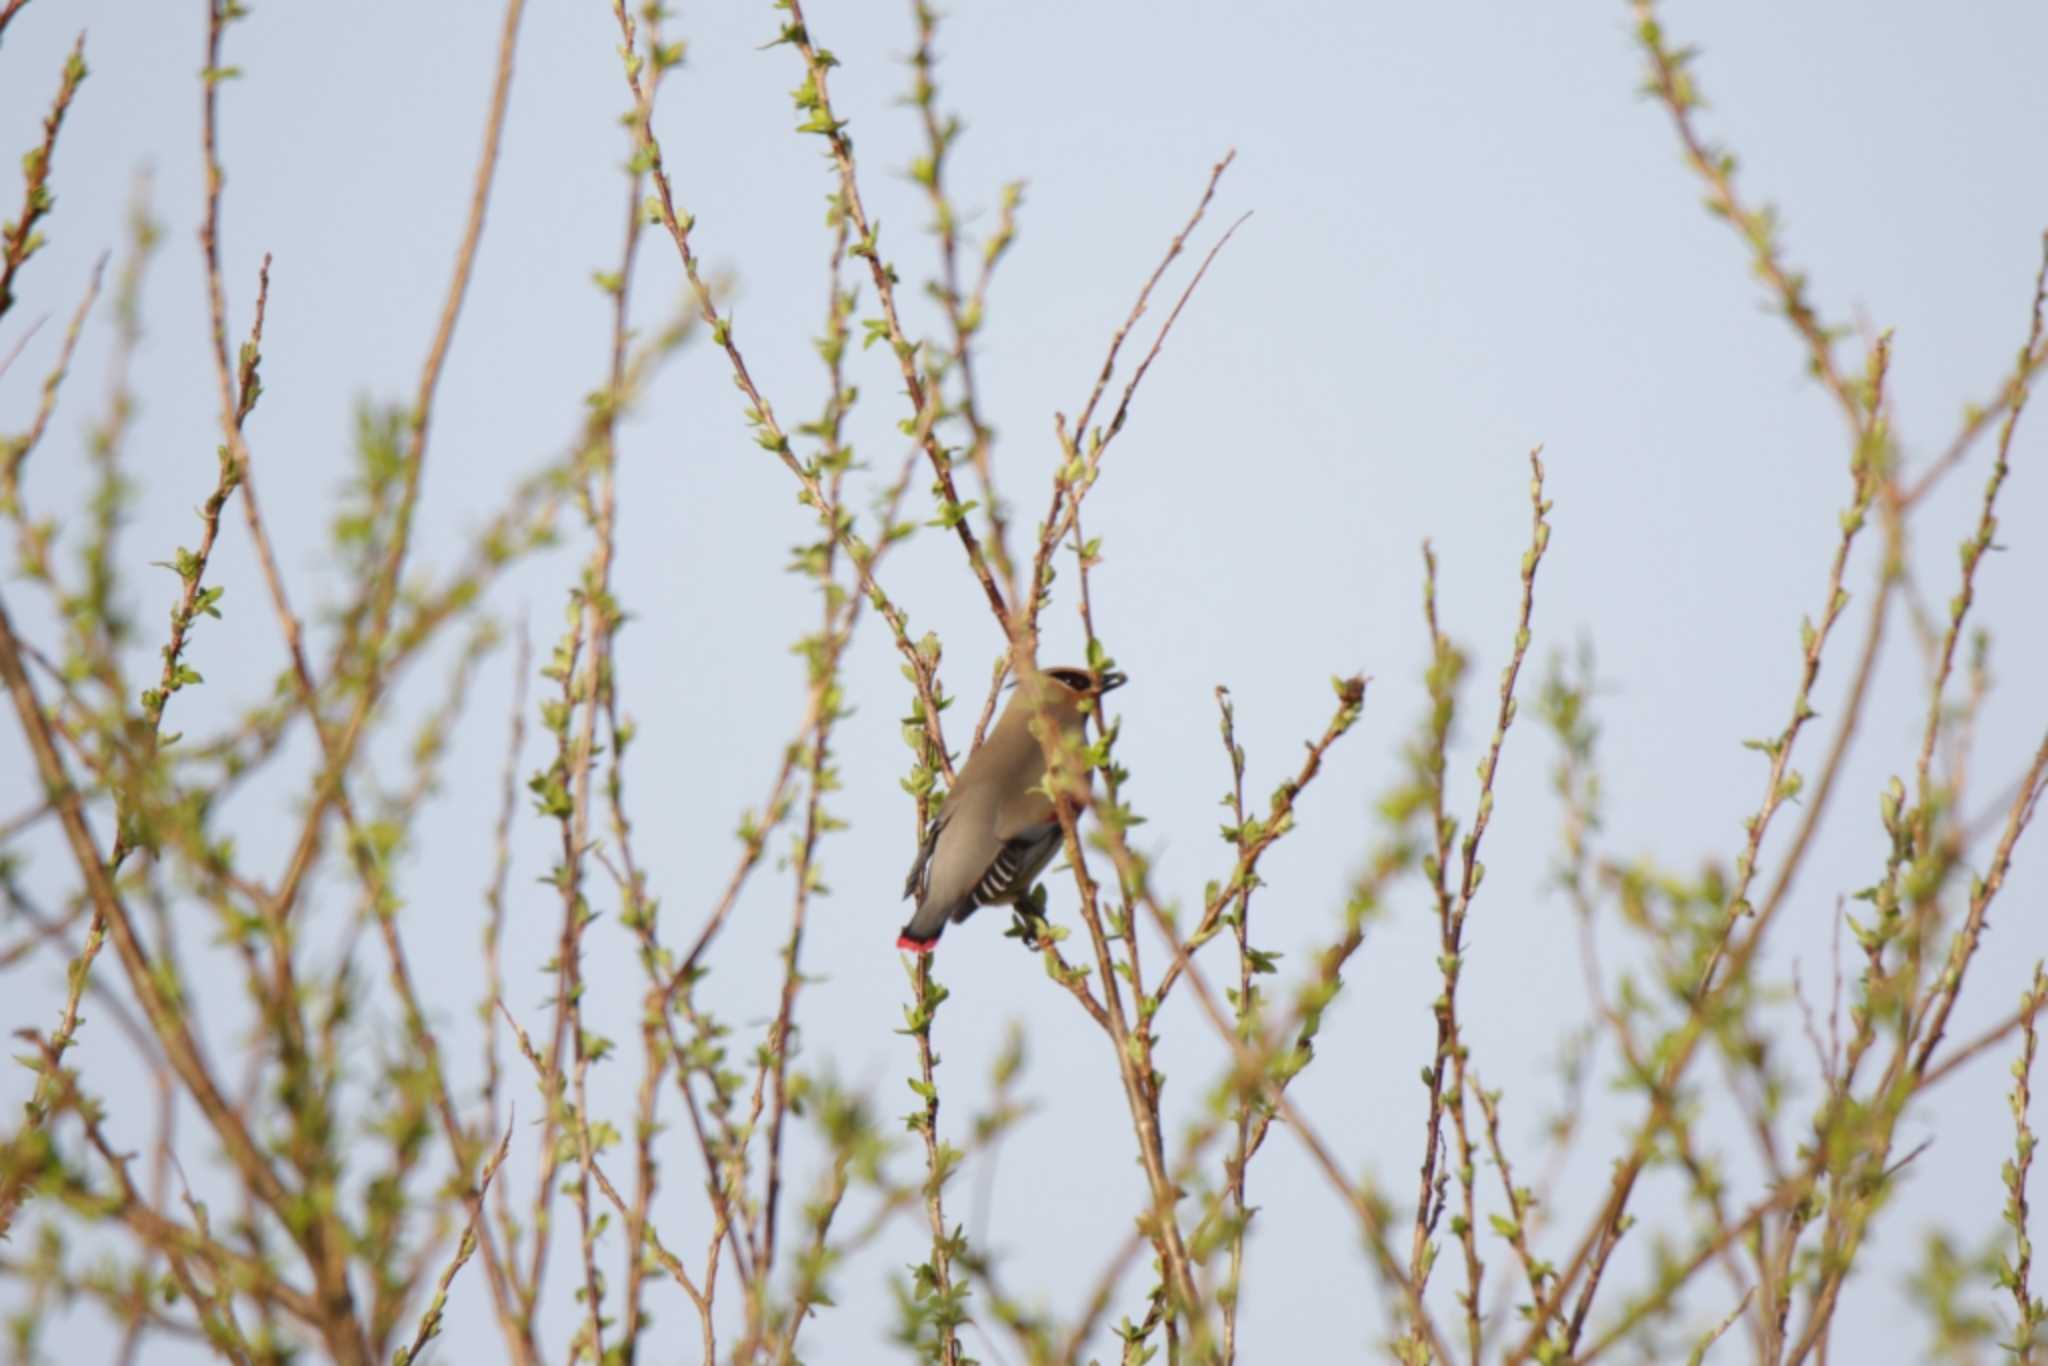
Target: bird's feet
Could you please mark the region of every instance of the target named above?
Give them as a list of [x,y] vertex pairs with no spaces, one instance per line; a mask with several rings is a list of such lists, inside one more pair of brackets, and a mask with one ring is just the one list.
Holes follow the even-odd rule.
[[1011,925],[1005,932],[1006,936],[1018,940],[1028,952],[1036,954],[1051,946],[1055,942],[1050,932],[1049,923],[1043,914],[1013,908]]

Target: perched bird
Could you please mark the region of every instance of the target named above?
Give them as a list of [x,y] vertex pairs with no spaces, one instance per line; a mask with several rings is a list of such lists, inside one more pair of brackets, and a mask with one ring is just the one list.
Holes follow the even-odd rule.
[[1045,791],[1045,752],[1030,723],[1040,715],[1077,743],[1082,742],[1085,707],[1127,680],[1121,673],[1064,667],[1048,669],[1021,680],[987,739],[968,757],[920,848],[905,884],[905,898],[916,898],[916,910],[897,941],[898,948],[921,954],[931,952],[949,921],[962,921],[980,906],[1017,903],[1030,889],[1062,843],[1062,830],[1052,802]]

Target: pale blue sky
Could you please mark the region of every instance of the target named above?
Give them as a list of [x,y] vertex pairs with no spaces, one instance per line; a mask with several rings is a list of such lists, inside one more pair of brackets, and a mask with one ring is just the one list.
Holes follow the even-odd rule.
[[[1801,615],[1820,603],[1837,510],[1848,494],[1840,424],[1786,327],[1763,312],[1738,241],[1701,210],[1666,118],[1638,95],[1626,6],[963,6],[942,31],[942,101],[965,116],[953,190],[984,229],[999,185],[1028,180],[1021,233],[991,297],[980,369],[1000,476],[1021,523],[1041,511],[1054,455],[1052,412],[1073,412],[1104,347],[1213,164],[1238,149],[1200,243],[1252,210],[1185,313],[1087,507],[1098,626],[1134,683],[1118,697],[1142,831],[1165,887],[1193,900],[1227,851],[1213,837],[1225,774],[1210,689],[1227,684],[1261,800],[1324,723],[1332,673],[1375,677],[1362,719],[1272,855],[1257,935],[1296,972],[1337,910],[1422,705],[1419,542],[1434,539],[1446,627],[1474,652],[1452,791],[1469,810],[1480,719],[1509,638],[1527,524],[1525,452],[1546,446],[1556,529],[1539,589],[1534,657],[1589,637],[1597,644],[1608,830],[1614,857],[1732,858],[1763,762],[1738,744],[1776,729],[1789,707]],[[1829,320],[1894,332],[1897,429],[1911,461],[1944,445],[1966,400],[1987,398],[2023,336],[2048,188],[2048,11],[2015,2],[1970,6],[1673,4],[1666,23],[1702,48],[1707,129],[1742,154],[1742,185],[1782,209],[1790,250]],[[274,252],[263,403],[249,427],[268,517],[302,611],[333,585],[321,565],[359,398],[408,399],[439,304],[468,193],[498,22],[495,6],[257,6],[226,58],[246,75],[224,91],[225,258],[237,334]],[[760,799],[802,700],[788,641],[812,628],[805,582],[781,572],[811,530],[787,473],[746,438],[725,366],[694,347],[665,376],[626,430],[618,592],[627,709],[642,722],[630,775],[641,852],[672,934],[686,936],[716,898],[741,807]],[[0,383],[0,428],[20,427],[100,251],[118,247],[132,171],[149,165],[168,237],[145,298],[131,565],[192,538],[217,439],[196,228],[204,6],[36,0],[0,50],[0,151],[29,146],[64,50],[82,26],[92,67],[59,150],[50,244],[0,330],[0,355],[36,316],[54,316]],[[539,4],[528,14],[487,232],[441,392],[420,513],[419,562],[445,565],[511,479],[560,449],[601,377],[607,306],[589,272],[611,268],[620,218],[625,102],[608,4]],[[767,3],[688,7],[689,63],[665,87],[658,125],[699,249],[738,281],[737,332],[756,376],[784,414],[808,417],[822,395],[812,348],[823,291],[825,166],[786,93],[800,81]],[[1106,1042],[985,917],[945,941],[938,973],[954,991],[938,1025],[950,1132],[974,1110],[1009,1020],[1031,1034],[1026,1091],[1039,1105],[1002,1155],[987,1227],[1008,1284],[1069,1314],[1142,1197]],[[839,729],[851,824],[825,847],[826,900],[806,947],[808,1060],[876,1088],[884,1116],[906,1109],[903,978],[893,943],[912,814],[897,727],[908,694],[871,620],[846,666],[855,715]],[[1489,873],[1470,925],[1465,1021],[1481,1075],[1504,1089],[1510,1135],[1532,1163],[1558,1040],[1586,1016],[1571,916],[1545,888],[1553,750],[1526,704],[1500,776]],[[1434,925],[1411,885],[1351,970],[1297,1099],[1354,1169],[1407,1201],[1420,1155]],[[1843,1360],[1898,1360],[1920,1331],[1898,1291],[1931,1219],[1975,1241],[1995,1224],[2010,1143],[1998,1058],[1942,1089],[1905,1134],[1934,1137],[1853,1285],[1834,1346]],[[1247,1361],[1305,1360],[1319,1344],[1362,1342],[1384,1322],[1346,1216],[1277,1133],[1255,1167],[1244,1336]],[[459,1059],[474,1058],[480,892],[486,872],[510,676],[497,656],[472,690],[473,711],[406,877],[403,930]],[[2003,498],[2006,551],[1980,577],[1979,613],[2000,629],[1979,747],[1980,805],[2005,788],[2041,737],[2048,673],[2048,445],[2037,419]],[[900,173],[914,151],[907,6],[814,1],[889,254],[924,329],[921,192]],[[1825,982],[1831,910],[1876,877],[1876,790],[1908,765],[1921,711],[1910,633],[1898,621],[1843,792],[1788,911],[1771,970]],[[261,695],[284,659],[237,515],[223,535],[224,624],[201,626],[192,658],[210,684],[175,703],[192,729]],[[1000,643],[955,543],[923,534],[891,558],[886,579],[916,628],[947,641],[947,683],[973,706]],[[2046,934],[2038,835],[2007,890],[1953,1033],[2010,1010]],[[785,928],[788,877],[764,866],[721,943],[707,991],[757,1030]],[[814,1359],[882,1356],[886,1275],[920,1256],[912,1225],[837,1277],[838,1306],[809,1331]],[[41,509],[76,507],[108,331],[92,331],[28,486]],[[1986,453],[1950,481],[1913,538],[1928,595],[1944,602]],[[1559,1209],[1574,1234],[1636,1109],[1596,1087]],[[530,816],[514,871],[513,935],[528,967],[549,955],[558,905],[542,874],[553,845]],[[610,922],[590,950],[598,1028],[629,1039],[640,971]],[[905,411],[881,350],[866,354],[854,439],[893,471]],[[1184,992],[1162,1024],[1171,1098],[1185,1112],[1219,1058]],[[679,1131],[667,1146],[666,1227],[700,1247],[697,1158]],[[52,961],[9,975],[0,1025],[49,1027],[62,974]],[[559,555],[507,583],[545,647],[573,561]],[[444,1360],[496,1351],[473,1270],[459,1287]],[[257,871],[285,792],[253,792],[236,814]],[[667,306],[679,271],[660,239],[647,242],[639,314]],[[32,799],[13,726],[0,728],[0,817]],[[160,628],[169,576],[139,569],[130,586],[146,636]],[[598,1104],[623,1119],[635,1057],[599,1070]],[[82,1036],[87,1066],[126,1067],[125,1046],[99,1021]],[[1049,614],[1048,661],[1079,654],[1069,602]],[[513,973],[511,1004],[541,1019],[545,980]],[[72,1360],[107,1334],[83,1313],[66,1320]],[[1717,1280],[1688,1302],[1686,1325],[1723,1313]],[[1754,1175],[1738,1132],[1713,1128],[1738,1176]],[[680,1334],[691,1311],[668,1287],[649,1296]],[[1652,1185],[1644,1214],[1672,1215],[1674,1187]],[[1825,719],[1852,640],[1822,676]],[[1064,877],[1051,879],[1054,917],[1073,917]],[[139,1145],[147,1107],[114,1107]],[[412,704],[436,694],[435,673],[412,679]]]

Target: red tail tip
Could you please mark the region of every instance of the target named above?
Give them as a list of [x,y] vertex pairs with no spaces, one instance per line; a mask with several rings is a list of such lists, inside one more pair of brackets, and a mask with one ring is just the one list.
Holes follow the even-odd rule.
[[921,955],[929,954],[934,950],[938,937],[922,941],[912,938],[907,932],[898,936],[897,947],[901,950]]

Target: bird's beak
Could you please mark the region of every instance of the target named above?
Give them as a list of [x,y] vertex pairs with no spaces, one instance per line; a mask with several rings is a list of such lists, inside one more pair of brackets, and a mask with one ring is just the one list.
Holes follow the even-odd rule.
[[1120,672],[1110,671],[1101,675],[1097,690],[1099,694],[1105,694],[1122,686],[1128,681],[1127,675]]

